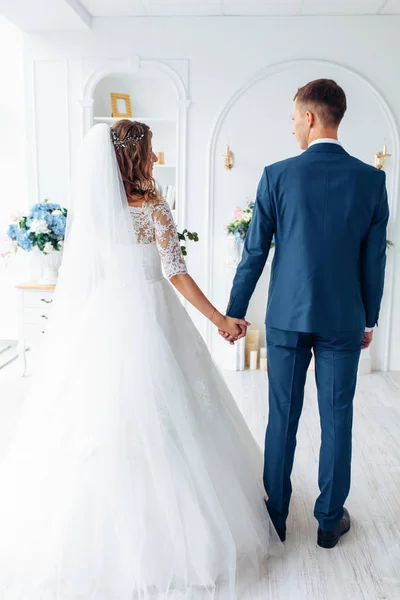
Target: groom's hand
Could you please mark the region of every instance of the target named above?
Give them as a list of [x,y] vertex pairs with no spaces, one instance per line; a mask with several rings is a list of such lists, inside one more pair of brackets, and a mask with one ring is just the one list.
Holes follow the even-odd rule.
[[373,331],[369,331],[371,332],[364,332],[364,337],[362,345],[362,350],[366,349],[371,345],[373,337]]

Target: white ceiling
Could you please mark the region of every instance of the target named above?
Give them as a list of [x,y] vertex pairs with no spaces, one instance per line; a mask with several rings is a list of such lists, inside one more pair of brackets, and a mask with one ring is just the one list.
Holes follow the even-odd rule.
[[185,15],[196,16],[204,16],[289,15],[295,16],[308,15],[363,15],[400,14],[400,0],[243,0],[79,0],[92,16],[181,16]]
[[230,16],[300,16],[321,15],[327,16],[342,15],[400,15],[400,0],[0,0],[0,13],[24,31],[63,30],[77,30],[91,27],[93,17],[138,17],[215,16],[219,17]]
[[92,18],[79,0],[0,0],[0,15],[3,15],[23,31],[54,30],[75,30],[90,27]]

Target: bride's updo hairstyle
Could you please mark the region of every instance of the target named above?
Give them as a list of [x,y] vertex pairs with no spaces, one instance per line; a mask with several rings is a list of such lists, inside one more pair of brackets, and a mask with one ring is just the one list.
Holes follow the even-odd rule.
[[115,148],[117,159],[125,189],[128,199],[132,197],[141,198],[145,201],[150,202],[154,202],[160,199],[152,172],[153,163],[151,145],[152,133],[149,127],[143,123],[122,119],[115,123],[111,129],[111,138]]

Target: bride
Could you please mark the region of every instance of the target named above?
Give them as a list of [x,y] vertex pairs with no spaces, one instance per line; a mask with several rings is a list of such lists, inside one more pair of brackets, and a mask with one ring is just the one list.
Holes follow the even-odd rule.
[[122,119],[112,127],[96,124],[85,138],[79,158],[79,171],[72,194],[64,256],[46,341],[17,429],[0,469],[0,599],[5,600],[126,600],[216,598],[238,598],[238,574],[250,567],[258,569],[268,555],[280,553],[281,544],[269,518],[263,498],[261,453],[208,351],[167,278],[183,296],[219,328],[237,339],[247,322],[220,315],[188,275],[168,204],[158,196],[151,170],[155,160],[148,126]]

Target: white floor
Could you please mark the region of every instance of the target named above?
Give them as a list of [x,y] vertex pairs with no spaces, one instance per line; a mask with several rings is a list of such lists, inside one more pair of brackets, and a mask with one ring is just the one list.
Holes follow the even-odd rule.
[[[306,388],[305,405],[298,438],[298,448],[293,477],[293,498],[288,525],[288,534],[283,558],[270,560],[268,574],[263,581],[255,582],[239,600],[400,600],[400,373],[374,374],[360,376],[355,407],[353,478],[352,490],[347,505],[352,517],[353,528],[334,550],[322,550],[316,546],[316,522],[313,517],[313,504],[318,493],[317,477],[319,426],[313,373],[310,373]],[[267,384],[264,372],[225,373],[229,385],[259,444],[263,443],[267,412]],[[20,379],[17,362],[0,371],[0,458],[4,453],[18,417],[29,379]]]

